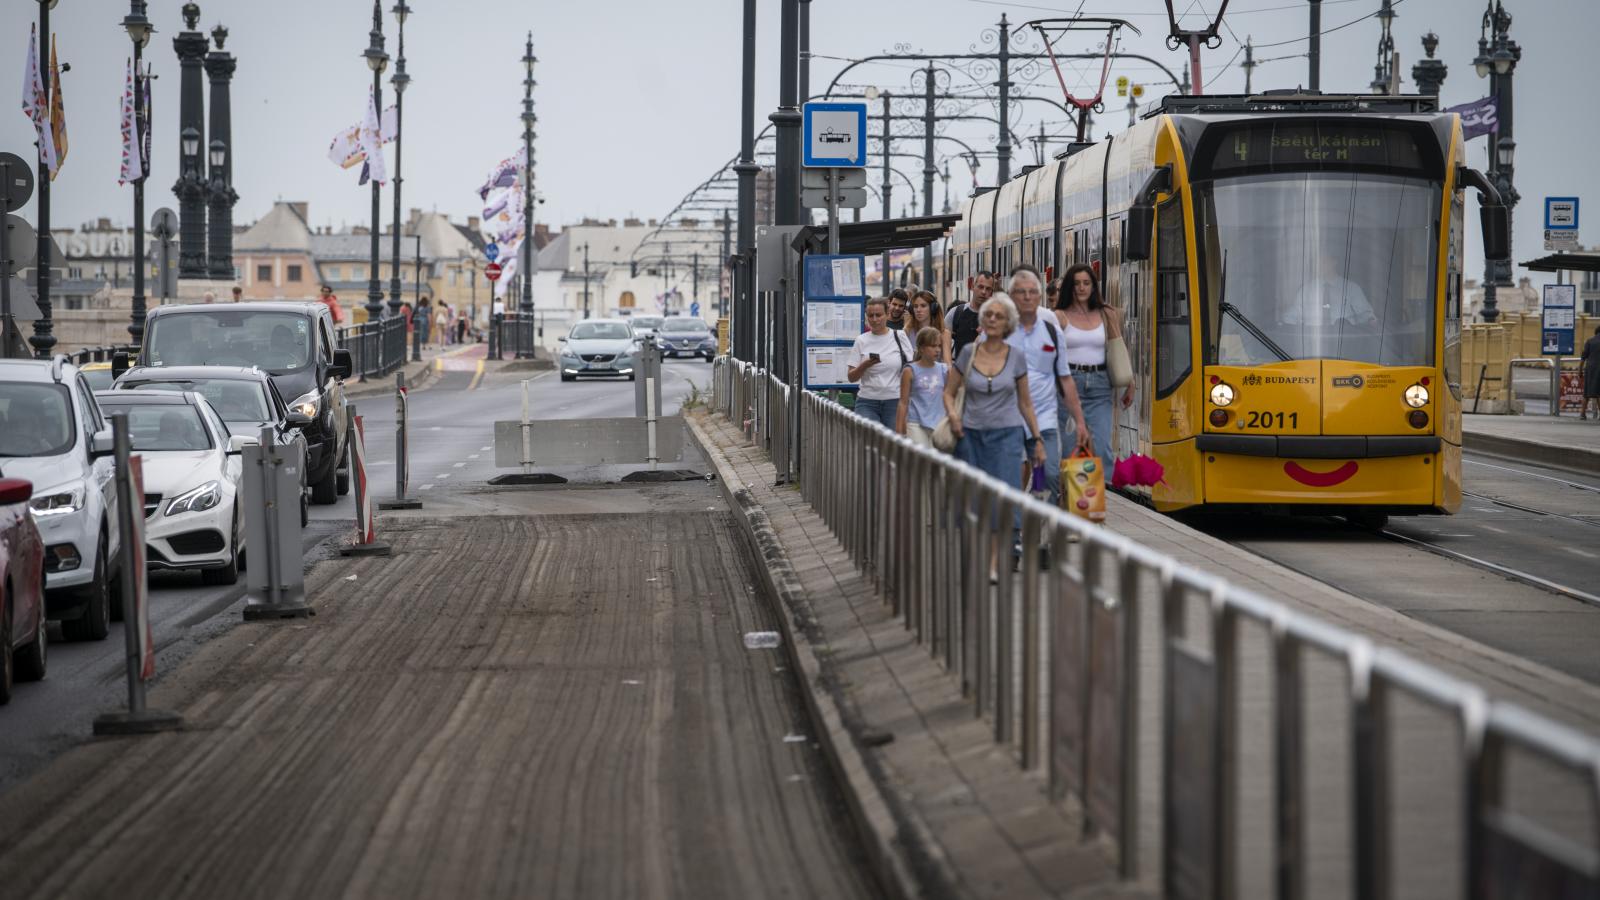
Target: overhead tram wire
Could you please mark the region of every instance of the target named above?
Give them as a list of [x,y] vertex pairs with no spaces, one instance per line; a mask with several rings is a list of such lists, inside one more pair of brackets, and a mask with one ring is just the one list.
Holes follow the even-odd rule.
[[[971,3],[1021,9],[1029,9],[1050,12],[1063,13],[1067,11],[1062,7],[1010,2],[1006,0],[967,0]],[[1304,2],[1294,4],[1235,10],[1229,14],[1242,15],[1304,9]],[[1139,17],[1165,18],[1167,13],[1129,12],[1119,10],[1114,12],[1101,12],[1091,11],[1089,16],[1117,16],[1126,18]],[[1370,2],[1370,0],[1322,0],[1322,6],[1327,6],[1355,2]]]
[[[1316,36],[1321,37],[1354,25],[1371,18],[1378,16],[1384,10],[1378,10],[1337,26],[1331,27],[1318,32]],[[1292,44],[1310,40],[1311,34],[1307,36],[1253,46],[1257,49],[1261,49]],[[1393,0],[1390,9],[1400,6],[1406,0]],[[1325,5],[1328,0],[1324,0]]]

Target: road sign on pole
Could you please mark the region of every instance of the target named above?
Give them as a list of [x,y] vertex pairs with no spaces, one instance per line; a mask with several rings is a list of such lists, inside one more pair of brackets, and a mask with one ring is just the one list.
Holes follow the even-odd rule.
[[502,274],[503,270],[499,264],[491,261],[484,269],[485,278],[492,282],[498,281]]
[[498,243],[490,242],[484,247],[484,256],[491,262],[496,261],[500,253],[500,249]]
[[809,102],[803,106],[803,166],[821,168],[860,168],[866,165],[866,129],[867,111],[866,104],[861,102]]
[[1576,250],[1578,246],[1579,212],[1579,197],[1546,197],[1544,222],[1545,236],[1545,250],[1550,251],[1561,251]]

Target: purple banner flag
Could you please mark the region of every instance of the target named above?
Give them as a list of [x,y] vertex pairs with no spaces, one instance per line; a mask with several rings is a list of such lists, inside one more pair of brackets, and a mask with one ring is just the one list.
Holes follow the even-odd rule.
[[1491,96],[1480,100],[1448,108],[1444,112],[1452,112],[1460,114],[1464,140],[1498,131],[1498,108],[1496,99]]

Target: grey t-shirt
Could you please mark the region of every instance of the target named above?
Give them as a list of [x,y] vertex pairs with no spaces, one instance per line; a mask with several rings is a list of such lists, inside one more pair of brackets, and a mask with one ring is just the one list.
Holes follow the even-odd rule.
[[[962,429],[994,429],[1027,426],[1017,405],[1017,380],[1027,376],[1028,370],[1025,354],[1008,344],[1005,366],[992,379],[974,366],[965,381],[966,391],[962,419]],[[965,375],[977,345],[964,347],[958,356],[955,367]]]

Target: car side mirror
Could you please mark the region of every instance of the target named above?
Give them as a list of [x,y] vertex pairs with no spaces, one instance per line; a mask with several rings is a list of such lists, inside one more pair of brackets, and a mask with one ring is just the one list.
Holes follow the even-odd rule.
[[89,442],[89,455],[92,460],[113,456],[115,451],[115,444],[112,429],[105,429],[93,434]]
[[125,351],[115,351],[112,356],[112,361],[111,370],[114,379],[125,373],[130,367],[130,361],[129,354]]
[[0,505],[21,504],[31,500],[33,492],[33,485],[29,480],[5,478],[0,480]]
[[231,435],[228,440],[227,449],[227,455],[233,456],[242,454],[244,448],[250,446],[259,446],[259,438],[249,435]]
[[1127,224],[1127,234],[1123,251],[1124,259],[1131,261],[1147,261],[1152,254],[1155,211],[1153,205],[1135,205],[1129,208]]
[[329,376],[338,379],[342,379],[350,377],[354,370],[353,355],[349,349],[340,348],[333,351],[333,363],[328,372]]
[[557,338],[558,342],[563,343],[567,342],[568,338],[565,336],[561,336]]
[[289,427],[298,429],[307,427],[314,423],[314,419],[296,410],[291,409],[285,417],[285,421]]

